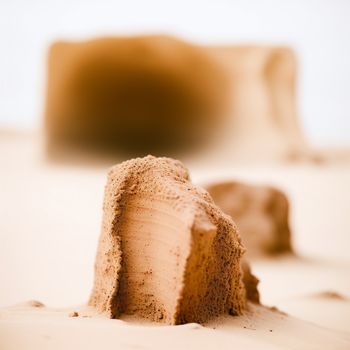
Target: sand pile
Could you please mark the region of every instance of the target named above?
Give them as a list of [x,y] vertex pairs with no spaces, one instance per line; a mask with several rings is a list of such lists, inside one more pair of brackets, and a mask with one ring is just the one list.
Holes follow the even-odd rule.
[[[133,159],[113,167],[109,173],[105,193],[103,221],[95,267],[95,282],[89,304],[108,314],[111,318],[117,318],[122,314],[135,314],[145,318],[170,324],[180,324],[190,322],[203,322],[222,314],[241,314],[246,304],[246,295],[241,268],[241,260],[244,250],[233,221],[216,206],[207,192],[191,183],[188,172],[180,162],[167,158],[148,157]],[[252,300],[258,301],[256,286],[257,282],[250,274],[249,268],[246,267],[246,283],[251,291],[249,295]]]
[[292,252],[289,223],[289,204],[286,195],[278,189],[267,186],[256,186],[238,182],[223,182],[209,185],[206,188],[217,205],[227,214],[231,216],[238,226],[240,234],[249,256]]

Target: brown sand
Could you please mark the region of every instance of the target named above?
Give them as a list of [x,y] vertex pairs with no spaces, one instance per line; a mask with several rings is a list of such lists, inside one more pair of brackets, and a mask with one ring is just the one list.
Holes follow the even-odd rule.
[[247,261],[243,260],[242,264],[243,276],[243,282],[246,290],[246,294],[247,300],[248,300],[254,303],[259,304],[260,302],[260,297],[258,289],[259,279],[258,279],[252,274],[250,265],[249,265]]
[[323,349],[348,350],[350,343],[350,337],[348,333],[327,329],[251,303],[249,310],[239,317],[221,317],[203,326],[193,323],[177,326],[161,326],[128,318],[121,320],[111,320],[105,317],[93,315],[91,310],[82,308],[78,310],[80,314],[90,314],[90,317],[68,317],[68,310],[48,308],[42,309],[35,309],[24,306],[16,306],[11,309],[0,309],[0,343],[3,349],[19,350],[24,349],[81,349],[85,350],[107,348],[130,349],[196,349],[200,350],[211,349],[232,349],[233,346],[240,349],[259,349],[264,350],[287,349],[311,349],[318,350]]
[[169,158],[148,157],[133,159],[115,166],[109,172],[105,193],[103,221],[95,268],[95,282],[89,304],[96,307],[102,312],[107,312],[110,317],[117,318],[122,314],[137,315],[154,321],[176,324],[195,322],[202,323],[222,314],[241,314],[245,306],[245,292],[242,280],[240,260],[244,251],[232,220],[215,205],[208,193],[190,182],[188,171],[180,162]]
[[192,153],[194,145],[205,146],[216,143],[218,150],[229,149],[228,157],[237,160],[295,160],[312,158],[313,153],[309,151],[299,122],[296,99],[297,59],[292,49],[287,47],[250,45],[203,46],[190,43],[168,36],[109,37],[77,42],[62,41],[54,43],[49,50],[47,94],[45,118],[48,144],[51,155],[72,154],[72,150],[100,150],[137,156],[153,153],[179,155],[184,151]]
[[265,186],[256,186],[243,183],[230,181],[211,184],[206,187],[216,204],[237,223],[240,234],[249,256],[290,252],[292,251],[291,244],[289,222],[289,205],[288,200],[285,194],[276,188]]
[[[226,134],[221,134],[221,152],[229,159],[239,160],[243,162],[274,160],[289,160],[312,159],[312,154],[308,147],[300,124],[297,107],[296,92],[296,83],[298,76],[297,57],[292,48],[282,46],[256,45],[227,45],[208,47],[208,51],[224,66],[230,81],[230,117],[226,126]],[[224,148],[229,148],[231,152],[225,152]]]
[[[110,320],[75,306],[87,300],[93,277],[93,266],[101,217],[102,198],[101,189],[105,182],[106,169],[51,165],[42,161],[37,135],[8,135],[0,131],[1,186],[0,209],[2,216],[0,222],[0,274],[1,278],[0,301],[0,350],[49,349],[95,349],[108,348],[168,350],[187,348],[203,350],[216,348],[227,349],[237,348],[269,350],[274,349],[350,349],[350,302],[348,211],[350,204],[349,182],[350,163],[341,162],[319,166],[296,164],[287,166],[277,165],[270,168],[234,166],[196,168],[190,163],[192,177],[195,183],[206,183],[210,181],[235,178],[254,183],[270,183],[286,191],[291,202],[291,222],[293,230],[293,245],[298,255],[308,257],[304,259],[287,256],[254,260],[252,269],[261,279],[259,286],[262,303],[275,306],[291,315],[282,315],[260,306],[249,305],[249,311],[238,317],[226,317],[203,327],[195,323],[178,326],[160,326],[133,321],[124,316],[122,320]],[[331,290],[344,295],[346,300],[320,298],[317,293]],[[33,303],[4,307],[33,297],[43,302],[48,307],[32,307]],[[69,312],[79,312],[79,317],[69,317]],[[62,310],[50,306],[68,307]]]
[[49,50],[47,96],[45,118],[49,150],[53,156],[66,149],[70,151],[79,148],[91,150],[97,149],[134,155],[145,155],[151,152],[163,153],[184,148],[188,150],[192,146],[205,140],[215,131],[224,112],[227,99],[227,83],[224,71],[204,48],[167,36],[151,36],[103,38],[78,42],[55,42]]

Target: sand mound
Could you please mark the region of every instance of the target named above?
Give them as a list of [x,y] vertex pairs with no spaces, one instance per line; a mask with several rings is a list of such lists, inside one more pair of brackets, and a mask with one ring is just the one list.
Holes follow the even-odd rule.
[[203,322],[221,314],[240,314],[245,306],[245,292],[240,264],[244,250],[242,246],[233,221],[216,206],[207,192],[191,183],[187,171],[180,162],[167,158],[148,157],[130,160],[114,167],[109,172],[105,194],[104,215],[95,268],[95,281],[90,304],[114,318],[124,314],[135,314],[153,320],[173,324],[192,322]]
[[249,256],[290,252],[292,251],[290,238],[289,217],[289,203],[287,198],[283,192],[274,188],[266,186],[255,186],[237,182],[223,182],[205,186],[216,203],[226,214],[230,215],[238,226],[239,231]]

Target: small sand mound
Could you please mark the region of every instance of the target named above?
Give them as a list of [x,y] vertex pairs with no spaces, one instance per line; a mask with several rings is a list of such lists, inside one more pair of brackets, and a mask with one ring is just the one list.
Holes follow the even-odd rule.
[[267,186],[256,186],[238,182],[230,181],[226,182],[217,183],[206,186],[208,191],[216,203],[226,214],[230,215],[237,225],[244,244],[247,249],[248,256],[254,256],[281,253],[292,252],[289,223],[289,203],[285,194],[278,189]]

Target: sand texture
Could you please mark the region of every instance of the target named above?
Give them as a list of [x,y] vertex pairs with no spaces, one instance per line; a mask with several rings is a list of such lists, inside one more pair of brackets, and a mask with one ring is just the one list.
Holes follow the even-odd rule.
[[168,152],[174,149],[187,149],[211,135],[224,115],[228,92],[226,73],[204,48],[169,36],[154,35],[152,36],[117,37],[106,37],[83,41],[62,41],[54,43],[50,48],[48,56],[48,73],[46,111],[46,126],[48,146],[51,155],[56,155],[63,150],[78,149],[107,151],[132,154]]
[[206,188],[217,205],[237,223],[241,237],[246,248],[248,256],[284,253],[292,253],[290,228],[289,221],[289,203],[285,194],[281,191],[275,188],[268,186],[259,186],[236,182],[221,182],[207,185]]
[[[122,349],[172,349],[187,348],[196,349],[231,348],[260,349],[350,349],[350,286],[349,233],[348,210],[350,206],[349,180],[350,164],[343,161],[318,165],[303,164],[265,168],[228,166],[213,168],[185,163],[190,167],[193,183],[206,183],[232,179],[260,184],[270,184],[282,189],[288,196],[290,203],[290,221],[295,256],[257,259],[252,262],[252,271],[259,279],[260,300],[263,304],[276,307],[289,315],[250,303],[242,316],[225,316],[201,325],[193,323],[176,326],[163,326],[122,314],[122,319],[110,319],[89,308],[76,305],[86,304],[93,284],[93,268],[96,255],[96,245],[100,231],[103,194],[101,190],[105,184],[106,167],[85,167],[51,164],[44,161],[36,136],[0,133],[1,186],[0,207],[0,274],[1,278],[0,299],[0,349],[96,349],[111,347]],[[19,303],[33,298],[41,302]]]
[[[128,158],[151,153],[157,155],[169,154],[177,159],[181,153],[191,153],[194,146],[202,149],[208,146],[216,148],[215,155],[225,153],[226,160],[253,161],[315,159],[315,154],[308,149],[299,121],[296,100],[296,86],[298,75],[297,58],[291,48],[282,46],[246,45],[206,46],[187,42],[177,38],[163,35],[144,36],[102,37],[84,41],[60,41],[52,44],[48,53],[48,65],[45,121],[48,151],[51,157],[67,157],[73,152],[128,154]],[[230,152],[223,152],[228,148]]]
[[230,122],[226,125],[227,137],[220,137],[231,150],[230,155],[224,155],[230,159],[252,160],[267,159],[293,159],[308,158],[307,144],[300,125],[296,101],[296,85],[298,77],[298,69],[297,58],[293,50],[289,47],[256,45],[228,45],[208,47],[208,49],[217,60],[225,67],[231,83],[230,88]]
[[111,347],[122,349],[178,349],[182,348],[201,349],[230,349],[234,347],[252,349],[349,349],[350,337],[349,333],[331,330],[280,313],[280,312],[252,304],[246,312],[240,317],[223,317],[203,326],[193,323],[177,326],[161,326],[150,323],[142,323],[133,319],[111,320],[107,318],[92,316],[91,310],[75,308],[82,314],[77,317],[69,317],[69,309],[33,308],[24,304],[0,311],[0,338],[5,349],[26,349],[31,348],[39,350],[47,348],[54,349],[97,349]]
[[95,267],[95,282],[89,304],[108,314],[112,318],[118,318],[121,314],[137,315],[155,321],[171,324],[179,324],[191,322],[203,323],[222,314],[240,315],[245,307],[245,289],[242,281],[241,260],[244,250],[233,221],[216,206],[207,192],[191,183],[187,169],[178,161],[168,158],[147,157],[130,160],[115,166],[109,171],[105,192],[103,221]]

